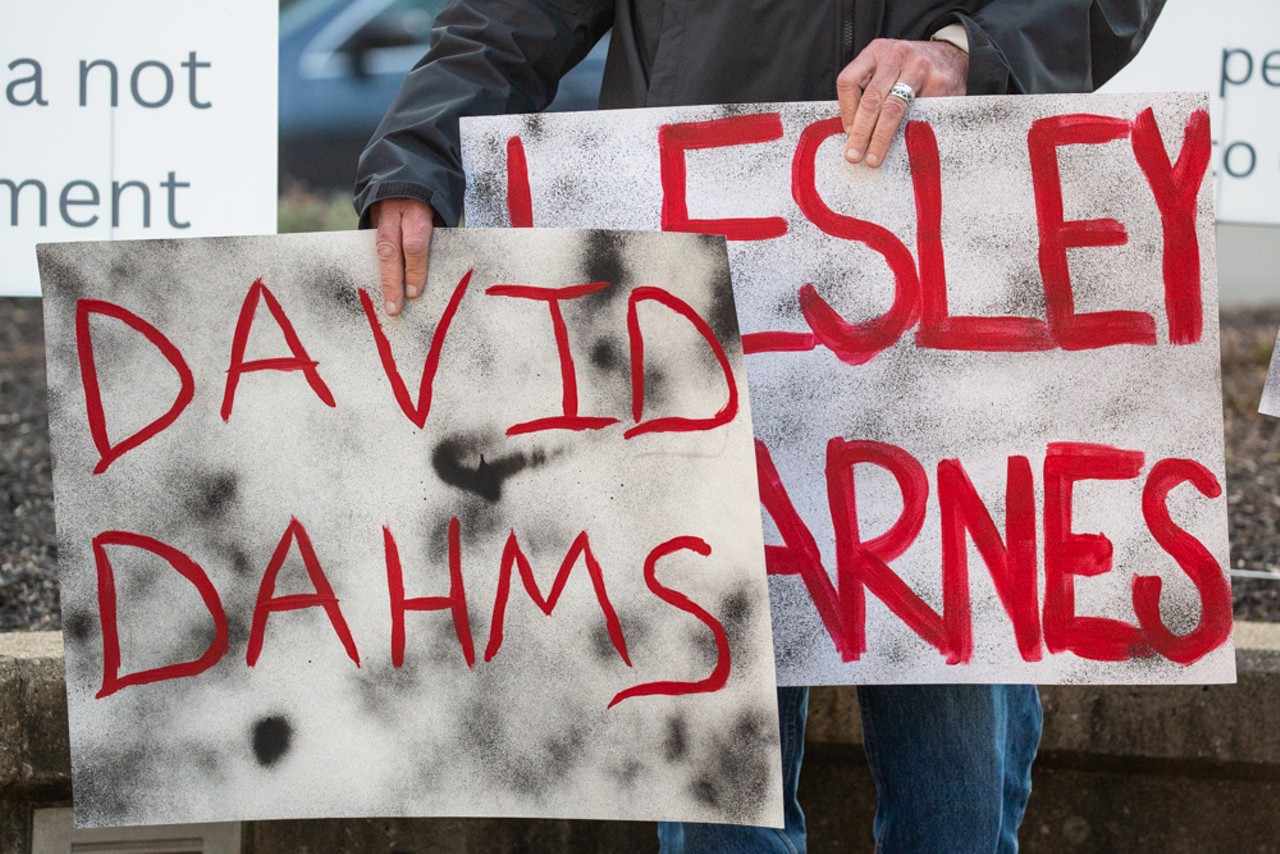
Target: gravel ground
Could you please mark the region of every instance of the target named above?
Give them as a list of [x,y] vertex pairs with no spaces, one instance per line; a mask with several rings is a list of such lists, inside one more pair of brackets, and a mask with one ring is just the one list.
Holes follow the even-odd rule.
[[1237,618],[1280,622],[1280,419],[1259,414],[1257,409],[1280,322],[1280,304],[1263,309],[1237,310],[1222,314],[1222,335],[1227,484],[1232,565],[1235,570],[1277,573],[1277,579],[1232,578]]
[[41,303],[36,299],[0,298],[0,630],[60,629],[51,475],[45,396],[45,376]]
[[[53,510],[47,428],[41,304],[35,299],[0,298],[0,631],[60,629]],[[1224,401],[1232,560],[1235,570],[1277,572],[1277,580],[1234,578],[1235,610],[1239,618],[1280,622],[1280,420],[1256,413],[1280,319],[1280,305],[1265,309],[1224,311],[1222,318]]]

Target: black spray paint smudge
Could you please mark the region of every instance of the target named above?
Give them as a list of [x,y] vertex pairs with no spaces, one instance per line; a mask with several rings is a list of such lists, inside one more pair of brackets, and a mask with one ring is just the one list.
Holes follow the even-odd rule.
[[605,371],[613,370],[618,364],[619,360],[612,342],[607,339],[602,339],[593,344],[590,354],[591,363],[596,367]]
[[765,781],[758,772],[769,760],[770,754],[776,762],[777,741],[772,738],[766,714],[758,710],[746,709],[738,713],[733,728],[715,737],[712,744],[705,747],[697,758],[700,770],[688,787],[689,794],[697,801],[711,807],[723,806],[732,811],[760,796]]
[[246,578],[255,574],[256,570],[250,557],[245,548],[239,545],[229,545],[224,548],[223,553],[236,575],[241,578]]
[[337,266],[328,266],[313,273],[315,280],[315,290],[327,297],[331,304],[345,315],[364,318],[364,309],[358,295],[358,287],[355,280],[349,272]]
[[252,746],[256,760],[262,767],[271,767],[289,750],[292,736],[292,728],[286,718],[277,714],[260,719],[254,726],[252,736]]
[[232,472],[220,472],[197,479],[194,492],[189,502],[189,510],[202,520],[217,520],[224,516],[234,501],[238,491],[236,474]]
[[470,442],[459,439],[446,439],[437,446],[432,455],[432,465],[438,477],[445,483],[479,496],[493,504],[500,500],[504,482],[525,469],[542,465],[547,459],[541,451],[528,455],[518,453],[487,459],[483,453],[477,454]]
[[90,615],[82,611],[74,611],[64,617],[65,636],[77,643],[83,644],[89,640],[95,631],[94,621]]
[[711,302],[707,310],[705,319],[711,327],[716,336],[726,348],[731,348],[734,343],[740,340],[740,327],[734,300],[729,268],[725,265],[718,265],[715,274],[716,282],[710,288]]
[[663,744],[665,757],[668,762],[676,762],[684,760],[689,754],[689,738],[687,722],[682,715],[677,714],[668,718],[666,724],[666,732]]
[[596,282],[600,281],[607,282],[611,285],[584,298],[588,310],[599,311],[627,290],[619,285],[629,284],[634,277],[627,264],[625,254],[625,237],[618,233],[603,231],[589,231],[586,236],[582,252],[584,281]]

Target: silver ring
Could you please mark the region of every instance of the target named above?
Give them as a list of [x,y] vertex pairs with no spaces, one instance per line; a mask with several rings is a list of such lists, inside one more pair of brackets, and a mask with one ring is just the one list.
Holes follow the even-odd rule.
[[909,108],[915,97],[915,90],[908,84],[902,82],[898,82],[893,85],[890,91],[889,95],[898,97],[905,102]]

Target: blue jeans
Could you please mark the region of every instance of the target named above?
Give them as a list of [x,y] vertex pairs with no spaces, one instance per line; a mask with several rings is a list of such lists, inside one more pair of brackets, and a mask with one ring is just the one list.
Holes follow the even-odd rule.
[[[864,747],[879,799],[873,826],[877,849],[882,854],[945,852],[952,854],[1012,854],[1017,851],[1017,832],[1031,791],[1030,773],[1041,731],[1040,699],[1035,686],[945,685],[859,686],[858,693],[864,732]],[[658,833],[663,854],[784,852],[790,854],[806,851],[804,817],[796,797],[802,755],[807,688],[779,688],[778,693],[782,749],[785,827],[781,830],[730,825],[661,822]]]

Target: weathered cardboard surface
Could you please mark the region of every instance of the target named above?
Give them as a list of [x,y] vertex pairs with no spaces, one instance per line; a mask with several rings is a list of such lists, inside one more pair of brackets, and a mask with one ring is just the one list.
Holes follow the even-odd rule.
[[[383,315],[372,233],[42,246],[52,436],[77,821],[85,825],[362,815],[494,815],[781,823],[776,711],[767,598],[746,385],[723,241],[699,235],[468,230],[435,232],[427,292],[398,319]],[[188,555],[208,574],[228,618],[229,649],[217,664],[198,675],[121,688],[101,699],[104,645],[93,539],[115,529],[150,536]],[[100,457],[90,436],[76,333],[77,300],[111,301],[150,323],[179,349],[193,376],[194,397],[171,426],[93,475]],[[693,309],[723,343],[741,398],[736,418],[714,430],[623,435],[633,425],[627,297],[640,285],[664,288]],[[200,657],[215,634],[195,586],[158,557],[138,548],[108,545],[118,602],[123,675]],[[727,400],[723,371],[692,323],[652,301],[637,309],[647,381],[643,417],[713,415]],[[165,411],[179,390],[178,373],[143,336],[113,317],[88,316],[108,432],[116,443]],[[260,584],[292,517],[304,526],[359,654],[357,668],[321,606],[269,613],[257,664],[245,663]],[[237,319],[253,283],[260,279],[277,299],[335,404],[327,407],[301,371],[260,370],[241,374],[228,420],[221,418]],[[603,281],[608,288],[561,306],[575,364],[580,414],[619,419],[605,429],[504,435],[513,424],[563,412],[562,370],[547,302],[486,294],[498,283],[556,288]],[[487,660],[504,547],[513,531],[545,598],[570,545],[585,530],[633,666],[622,661],[583,558],[577,559],[552,613],[545,617],[513,570],[501,647]],[[394,667],[384,525],[395,537],[408,598],[450,595],[450,520],[457,519],[457,544],[476,664],[468,668],[450,610],[406,615],[403,667]],[[365,289],[413,400],[437,322],[467,271],[472,277],[443,342],[426,427],[418,430],[396,403],[358,294]],[[623,689],[657,680],[706,680],[721,660],[713,625],[723,628],[732,666],[722,691],[611,700]],[[252,316],[244,359],[291,358],[285,337],[263,301]],[[275,596],[315,594],[295,540],[277,577]],[[683,535],[706,541],[709,556],[684,549],[658,560],[653,575],[666,597],[645,580],[644,560],[657,545]],[[676,604],[675,590],[707,615]]]
[[[959,459],[1003,535],[1007,459],[1024,455],[1035,477],[1039,597],[1044,598],[1044,460],[1050,442],[1094,443],[1144,453],[1142,473],[1132,480],[1083,480],[1074,487],[1072,532],[1104,534],[1113,546],[1113,570],[1074,581],[1077,614],[1135,622],[1131,584],[1136,575],[1160,576],[1162,620],[1178,635],[1194,629],[1201,614],[1196,587],[1147,529],[1142,510],[1143,487],[1156,462],[1170,457],[1194,460],[1225,485],[1211,181],[1201,181],[1195,209],[1203,319],[1197,344],[1171,344],[1162,274],[1164,233],[1154,197],[1127,137],[1102,144],[1063,145],[1057,149],[1065,220],[1116,219],[1128,234],[1123,245],[1068,249],[1076,312],[1136,310],[1154,318],[1156,345],[1036,352],[969,352],[916,346],[916,323],[890,347],[859,366],[841,362],[830,349],[747,355],[756,436],[766,443],[796,511],[815,538],[826,574],[837,584],[837,545],[823,465],[832,438],[893,444],[919,460],[931,483],[922,532],[890,566],[934,611],[942,610],[941,539],[936,473],[940,460]],[[797,143],[806,127],[839,115],[833,102],[698,107],[463,120],[463,161],[468,173],[467,222],[479,226],[508,225],[507,146],[517,136],[526,155],[533,225],[660,229],[664,198],[658,142],[660,126],[765,113],[778,114],[783,134],[773,141],[686,151],[688,213],[692,218],[783,217],[788,228],[782,237],[728,242],[743,336],[766,331],[810,332],[797,293],[808,283],[850,324],[878,318],[893,304],[894,282],[884,257],[864,244],[826,234],[805,216],[795,199]],[[1207,106],[1203,94],[917,99],[908,118],[932,125],[940,155],[943,245],[951,315],[1046,317],[1036,200],[1028,151],[1028,130],[1036,120],[1071,114],[1132,120],[1152,107],[1170,161],[1176,161],[1190,117]],[[970,663],[952,664],[871,594],[866,597],[866,653],[852,662],[839,655],[806,587],[796,575],[770,576],[779,684],[919,682],[1219,682],[1235,678],[1229,639],[1190,666],[1147,654],[1101,662],[1043,648],[1040,661],[1024,661],[981,554],[968,543],[974,646]],[[887,228],[919,265],[912,174],[901,133],[880,170],[845,163],[838,132],[816,151],[816,187],[827,208]],[[1185,482],[1169,495],[1170,517],[1205,546],[1225,577],[1229,563],[1225,496],[1207,497]],[[902,513],[901,492],[883,469],[861,464],[857,469],[857,520],[865,541],[886,531]],[[783,542],[766,513],[766,541]]]

